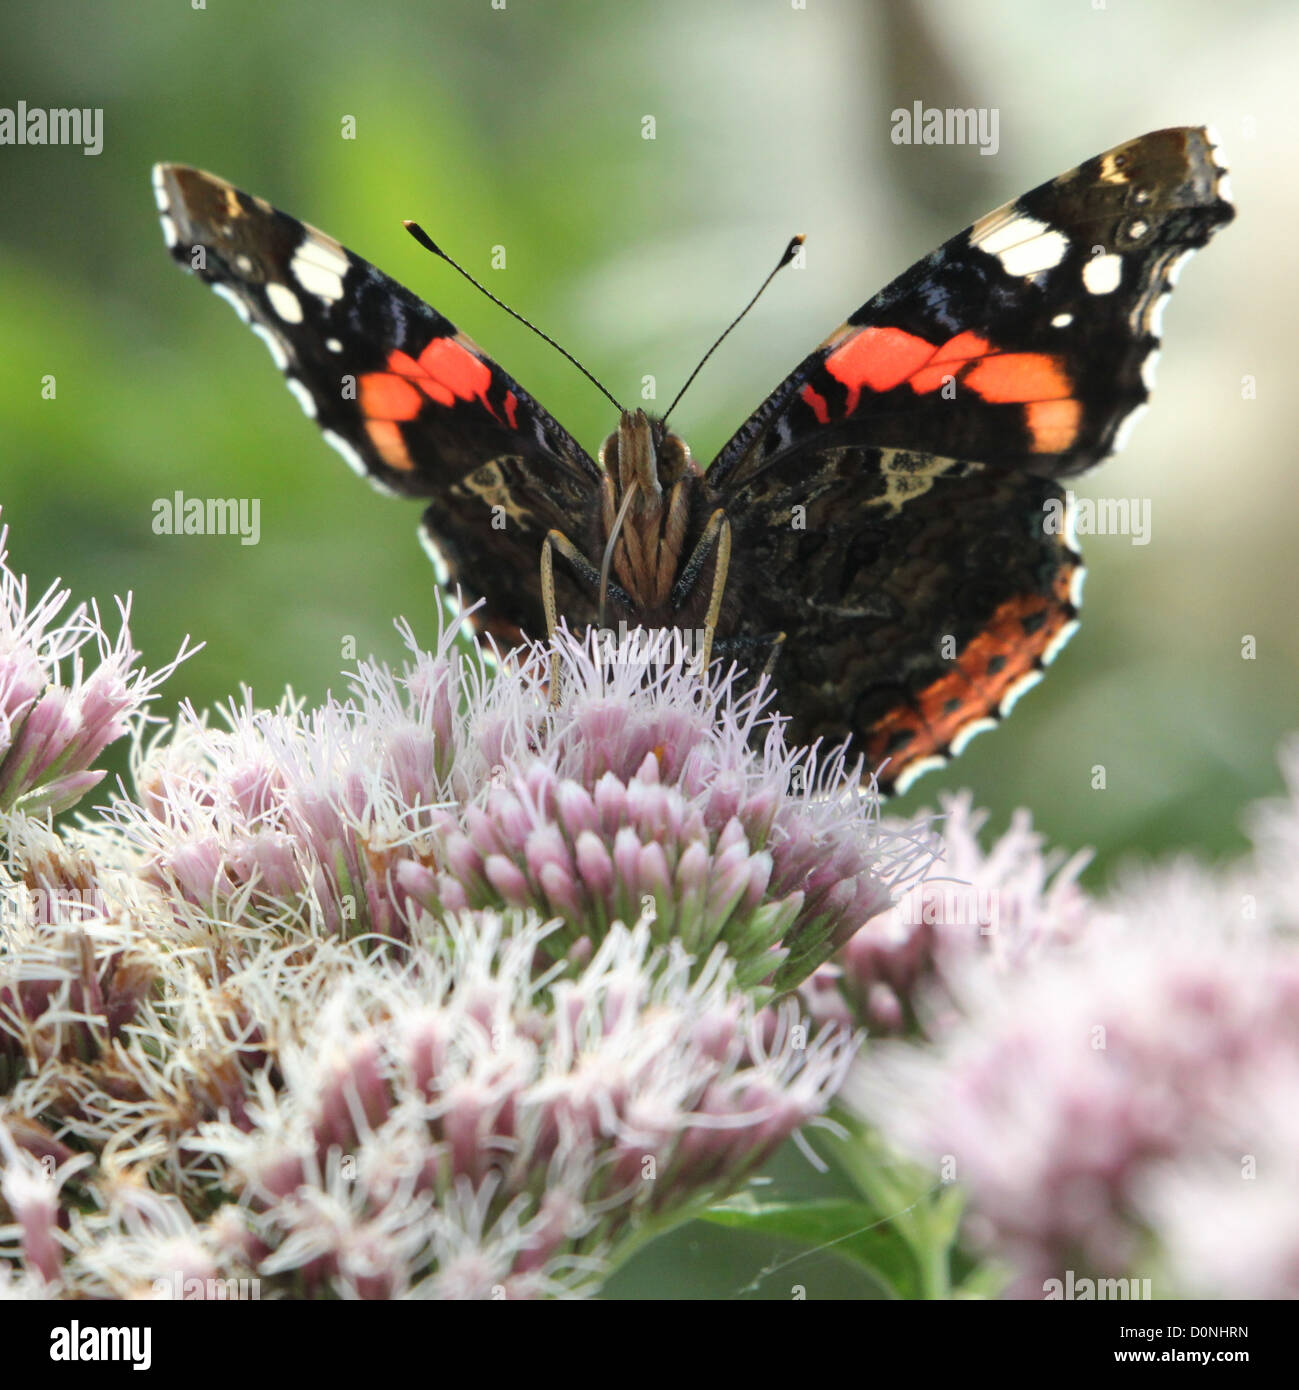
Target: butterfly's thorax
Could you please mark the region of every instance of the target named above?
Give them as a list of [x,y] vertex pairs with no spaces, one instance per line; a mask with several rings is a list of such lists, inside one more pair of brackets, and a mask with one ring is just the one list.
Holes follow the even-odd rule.
[[[673,626],[692,621],[696,585],[680,582],[711,509],[710,491],[684,440],[667,429],[663,422],[640,411],[624,412],[618,430],[607,438],[599,455],[604,474],[597,535],[592,536],[591,559],[597,561],[614,536],[610,577],[632,604],[627,612],[616,611],[611,615],[649,627]],[[614,589],[611,599],[615,610],[627,607]]]

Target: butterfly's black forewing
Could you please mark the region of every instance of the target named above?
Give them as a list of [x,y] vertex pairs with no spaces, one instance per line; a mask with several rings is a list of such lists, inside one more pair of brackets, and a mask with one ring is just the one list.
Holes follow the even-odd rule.
[[[349,465],[376,485],[402,495],[433,499],[423,518],[425,537],[443,583],[456,581],[472,596],[486,598],[486,626],[507,639],[546,631],[537,583],[541,541],[550,527],[569,528],[598,504],[601,471],[578,444],[532,397],[441,314],[338,242],[209,173],[177,165],[159,165],[153,176],[163,228],[173,257],[225,296],[266,343],[299,403]],[[561,602],[580,611],[586,598],[560,572]]]
[[891,759],[881,782],[887,788],[962,747],[970,735],[1000,719],[1075,628],[1083,567],[1069,536],[1061,478],[1078,473],[1118,447],[1149,393],[1163,307],[1182,261],[1233,216],[1212,142],[1204,130],[1158,131],[1118,147],[1033,190],[954,237],[872,298],[800,365],[725,446],[706,474],[734,528],[746,630],[787,634],[776,673],[777,701],[798,741],[854,734],[869,763]]

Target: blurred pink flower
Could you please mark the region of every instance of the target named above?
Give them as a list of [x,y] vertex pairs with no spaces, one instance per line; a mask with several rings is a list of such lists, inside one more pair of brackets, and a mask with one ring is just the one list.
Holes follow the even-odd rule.
[[973,810],[969,793],[943,795],[941,815],[920,814],[914,826],[884,824],[895,833],[895,843],[912,843],[916,849],[908,868],[910,880],[891,907],[869,919],[801,989],[806,1007],[818,1022],[867,1027],[872,1035],[895,1034],[915,1029],[917,1000],[923,994],[930,1029],[940,1026],[940,987],[946,975],[974,959],[994,974],[1019,970],[1043,951],[1068,945],[1085,933],[1097,911],[1076,881],[1090,856],[1084,851],[1067,858],[1057,851],[1046,851],[1027,811],[1016,811],[1009,828],[985,854],[977,840],[988,813]]
[[[1086,931],[1013,972],[992,971],[973,954],[948,971],[932,1020],[921,1005],[931,1045],[877,1044],[864,1053],[844,1092],[847,1100],[904,1151],[967,1189],[971,1205],[967,1229],[979,1245],[1011,1265],[1017,1295],[1041,1298],[1047,1279],[1149,1273],[1161,1236],[1167,1244],[1157,1296],[1198,1289],[1251,1297],[1274,1279],[1272,1297],[1294,1286],[1284,1260],[1299,1257],[1299,1205],[1273,1200],[1271,1223],[1261,1219],[1262,1189],[1242,1180],[1242,1161],[1250,1154],[1271,1156],[1265,1186],[1275,1196],[1294,1167],[1288,1156],[1279,1161],[1274,1113],[1299,1069],[1299,944],[1259,924],[1252,901],[1272,902],[1284,885],[1269,880],[1265,866],[1213,874],[1186,861],[1129,877],[1120,891],[1092,911]],[[1211,1251],[1235,1241],[1235,1256],[1214,1263]]]
[[[139,654],[132,648],[129,627],[130,599],[118,603],[122,625],[115,642],[109,638],[95,605],[79,605],[59,623],[70,592],[53,585],[29,607],[26,580],[7,569],[7,526],[0,528],[0,811],[17,810],[29,815],[62,811],[73,805],[105,775],[90,766],[110,743],[141,726],[148,701],[177,665],[196,650],[184,644],[173,662],[151,674],[135,666]],[[98,666],[86,675],[81,650],[92,641],[98,650]],[[64,684],[65,666],[71,663],[71,683]]]

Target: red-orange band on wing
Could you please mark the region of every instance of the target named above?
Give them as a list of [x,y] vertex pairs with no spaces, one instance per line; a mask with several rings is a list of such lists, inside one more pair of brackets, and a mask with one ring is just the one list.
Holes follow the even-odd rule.
[[972,332],[967,331],[956,336],[940,347],[925,367],[911,377],[909,383],[914,391],[920,394],[940,389],[947,378],[954,377],[965,363],[982,357],[991,350],[991,344],[987,340]]
[[[478,400],[495,415],[487,399],[492,377],[489,366],[451,337],[432,339],[416,359],[400,349],[392,351],[387,360],[387,371],[366,373],[359,380],[359,400],[362,412],[369,421],[413,420],[423,404],[420,393],[442,406],[451,407],[459,400]],[[511,429],[517,427],[517,400],[511,392],[506,398],[506,412]]]
[[887,758],[891,759],[881,779],[889,787],[909,764],[941,752],[973,720],[994,715],[1010,690],[1033,668],[1076,614],[1070,599],[1070,586],[1077,564],[1063,560],[1050,594],[1027,594],[1004,601],[956,659],[948,672],[917,693],[912,703],[899,705],[874,725],[865,744],[866,762],[877,765]]
[[1072,447],[1077,439],[1082,418],[1082,406],[1079,401],[1071,398],[1025,403],[1025,424],[1030,434],[1033,451],[1039,453],[1063,453]]
[[468,400],[477,397],[486,406],[486,396],[491,380],[491,371],[487,365],[451,337],[434,338],[420,355],[419,366],[427,380],[419,383],[431,396],[445,405],[452,405],[456,399]]
[[852,415],[863,387],[875,392],[887,391],[904,383],[933,357],[936,351],[935,345],[917,336],[895,328],[868,327],[862,330],[826,358],[825,368],[849,389],[845,414]]
[[1005,353],[987,357],[969,370],[963,377],[963,383],[987,401],[994,403],[1018,403],[1044,401],[1068,398],[1073,390],[1071,381],[1059,358],[1044,353]]
[[413,471],[414,463],[407,449],[400,425],[396,421],[371,419],[366,421],[366,430],[376,450],[389,466],[400,471]]
[[359,401],[362,412],[369,421],[411,420],[417,415],[423,404],[419,391],[400,376],[382,372],[364,374],[359,381]]
[[800,394],[802,399],[811,407],[817,420],[821,424],[827,424],[830,418],[828,405],[824,397],[809,384],[805,384],[802,388]]
[[[946,381],[957,381],[990,404],[1024,405],[1024,423],[1033,453],[1062,453],[1075,445],[1082,420],[1082,405],[1071,396],[1074,386],[1061,358],[1049,354],[1032,352],[997,352],[990,341],[973,331],[964,331],[937,346],[916,335],[892,327],[867,327],[854,334],[826,357],[824,365],[831,375],[848,388],[842,417],[851,416],[858,407],[863,389],[882,393],[907,383],[918,396],[940,390]],[[809,383],[799,393],[820,424],[829,424],[832,410],[824,395]]]

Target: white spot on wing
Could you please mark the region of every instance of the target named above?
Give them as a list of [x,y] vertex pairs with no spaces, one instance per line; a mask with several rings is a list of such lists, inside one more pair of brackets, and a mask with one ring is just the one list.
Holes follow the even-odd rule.
[[1069,599],[1075,609],[1080,609],[1082,605],[1084,586],[1087,574],[1086,566],[1079,564],[1071,576]]
[[1162,319],[1165,307],[1171,295],[1167,291],[1158,297],[1153,304],[1150,312],[1148,328],[1152,335],[1158,338],[1162,338]]
[[1076,553],[1078,549],[1077,524],[1077,509],[1066,493],[1064,514],[1063,533],[1065,543],[1070,550]]
[[178,244],[179,236],[175,223],[169,214],[164,211],[160,213],[159,219],[165,242],[169,249]]
[[1032,669],[1027,672],[1009,688],[1003,697],[999,708],[999,712],[1003,718],[1009,715],[1022,696],[1042,681],[1044,673],[1040,670]]
[[1047,224],[1025,215],[1014,216],[1003,213],[994,213],[990,217],[982,219],[971,227],[971,243],[992,255],[997,255],[1012,246],[1036,236],[1048,230]]
[[1003,220],[995,214],[992,219],[984,219],[971,229],[971,243],[988,254],[997,256],[1008,275],[1029,276],[1057,266],[1068,250],[1069,242],[1065,235],[1036,219],[1023,214]]
[[340,340],[334,337],[330,337],[325,340],[325,346],[330,352],[337,353],[342,352],[342,344]]
[[961,730],[954,736],[949,745],[950,753],[953,757],[960,755],[972,740],[980,734],[996,727],[998,721],[990,717],[984,717],[974,721]]
[[289,389],[298,401],[308,418],[315,419],[317,415],[316,404],[310,392],[298,378],[289,375],[285,380]]
[[1124,448],[1136,423],[1145,413],[1148,407],[1145,403],[1139,403],[1123,420],[1119,425],[1115,433],[1112,446],[1112,452],[1116,453]]
[[317,234],[309,236],[300,245],[292,258],[290,269],[302,288],[330,303],[337,302],[343,296],[343,282],[349,270],[349,260],[340,245]]
[[272,282],[266,285],[267,298],[274,312],[285,322],[295,324],[302,322],[303,312],[301,304],[294,292],[286,286]]
[[936,755],[921,758],[907,766],[898,776],[894,784],[894,793],[900,795],[909,790],[916,780],[925,773],[945,766],[949,759]]
[[154,165],[151,176],[156,205],[160,212],[167,212],[170,208],[170,200],[167,193],[161,165]]
[[334,431],[327,429],[322,429],[322,436],[326,443],[340,455],[352,471],[369,482],[378,491],[388,496],[400,496],[395,490],[372,475],[363,458],[352,444]]
[[343,296],[343,283],[341,278],[311,263],[295,259],[291,267],[298,283],[303,289],[329,303],[335,303]]
[[433,538],[428,532],[427,527],[421,526],[418,533],[421,545],[432,564],[436,583],[444,589],[450,582],[451,577],[449,567],[442,552]]
[[1165,271],[1165,282],[1170,289],[1177,284],[1183,267],[1192,254],[1192,250],[1188,249],[1183,251],[1170,261]]
[[314,231],[304,239],[294,254],[294,263],[310,263],[341,278],[345,278],[350,267],[349,257],[339,242]]
[[1068,248],[1068,240],[1062,233],[1051,231],[1004,251],[999,258],[1004,269],[1010,275],[1027,277],[1055,267],[1063,258]]
[[215,283],[211,287],[216,294],[232,306],[243,323],[250,324],[250,310],[243,298],[227,285]]
[[1110,253],[1090,257],[1084,264],[1082,272],[1083,283],[1088,292],[1095,295],[1104,295],[1112,292],[1119,286],[1122,276],[1122,259],[1118,254]]
[[1063,312],[1053,317],[1051,321],[1051,326],[1061,328],[1069,326],[1073,322],[1074,314],[1067,312]]
[[1079,628],[1080,624],[1077,619],[1068,621],[1048,644],[1040,658],[1044,666],[1051,664]]
[[260,338],[266,345],[276,366],[283,371],[288,367],[288,356],[282,343],[270,330],[260,323],[249,324],[254,334]]
[[1220,138],[1213,126],[1205,127],[1204,135],[1209,145],[1215,168],[1221,169],[1218,179],[1217,188],[1218,195],[1225,201],[1229,203],[1233,202],[1229,175],[1225,167],[1226,162],[1221,153]]
[[346,440],[334,431],[326,429],[322,431],[322,436],[327,444],[336,450],[352,470],[359,476],[363,478],[367,477],[369,472],[362,458],[355,448]]

